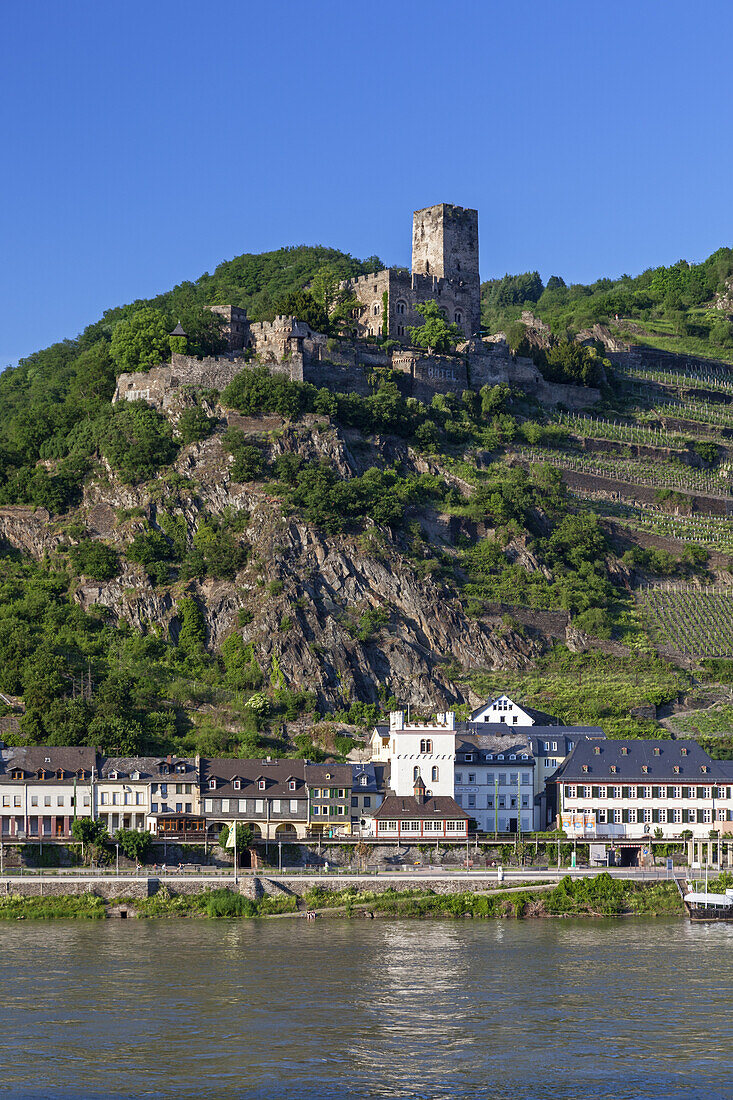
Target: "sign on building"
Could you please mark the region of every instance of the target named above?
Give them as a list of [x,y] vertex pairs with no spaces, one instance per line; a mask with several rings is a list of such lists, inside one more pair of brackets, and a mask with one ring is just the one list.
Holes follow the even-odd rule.
[[561,817],[561,826],[566,835],[571,836],[584,836],[588,834],[595,834],[596,828],[596,817],[595,813],[574,812],[564,812]]

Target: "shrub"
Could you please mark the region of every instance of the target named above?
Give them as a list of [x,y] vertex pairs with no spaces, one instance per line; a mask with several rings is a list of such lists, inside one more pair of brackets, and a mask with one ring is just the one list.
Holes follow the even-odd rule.
[[118,555],[112,547],[102,541],[85,538],[78,545],[69,549],[69,556],[72,563],[77,572],[94,580],[103,581],[110,580],[118,574],[120,570]]
[[200,406],[188,408],[181,414],[177,424],[177,431],[183,443],[188,444],[202,440],[211,435],[216,421],[208,416]]

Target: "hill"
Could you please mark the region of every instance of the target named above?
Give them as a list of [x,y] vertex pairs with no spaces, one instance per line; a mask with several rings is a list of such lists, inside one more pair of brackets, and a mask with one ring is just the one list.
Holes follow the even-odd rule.
[[[733,678],[730,596],[732,543],[729,522],[733,375],[722,360],[713,364],[635,351],[609,354],[603,400],[591,417],[551,411],[503,386],[436,396],[430,406],[402,396],[393,379],[375,375],[371,397],[318,391],[251,365],[223,392],[186,392],[164,415],[140,403],[111,405],[122,324],[140,315],[161,325],[180,316],[203,352],[219,339],[205,306],[225,299],[254,310],[308,285],[323,267],[356,274],[372,263],[322,249],[294,249],[259,257],[241,257],[166,296],[113,310],[75,339],[34,354],[0,378],[0,531],[3,541],[0,617],[0,691],[23,700],[23,710],[4,719],[6,739],[98,744],[110,752],[157,751],[335,753],[349,751],[351,734],[375,719],[392,697],[424,709],[469,706],[491,690],[507,689],[565,720],[602,723],[612,735],[668,734],[709,736],[730,730],[727,682]],[[533,353],[575,362],[577,344],[550,338]],[[541,316],[547,304],[544,288],[532,306]]]

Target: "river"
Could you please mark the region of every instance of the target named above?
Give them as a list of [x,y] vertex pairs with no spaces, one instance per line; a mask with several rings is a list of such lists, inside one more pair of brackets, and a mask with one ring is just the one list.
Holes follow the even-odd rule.
[[359,1098],[558,1098],[733,1097],[730,994],[733,977],[733,925],[692,926],[680,918],[655,920],[417,921],[142,921],[18,923],[0,925],[0,1087],[5,1097],[154,1097]]

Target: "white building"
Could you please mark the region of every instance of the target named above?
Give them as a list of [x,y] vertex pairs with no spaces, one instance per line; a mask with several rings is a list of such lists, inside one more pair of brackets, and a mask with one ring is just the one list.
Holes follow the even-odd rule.
[[[422,779],[429,797],[454,797],[454,771],[456,740],[454,713],[437,714],[435,721],[405,723],[404,711],[390,712],[387,753],[391,766],[390,786],[396,795],[412,796],[417,777]],[[383,740],[380,732],[377,736],[381,744]]]
[[527,832],[536,829],[539,806],[536,802],[534,775],[536,767],[528,736],[508,731],[504,734],[459,736],[458,741],[454,776],[456,801],[476,823],[479,831],[508,833]]
[[616,839],[650,836],[677,837],[687,831],[695,838],[707,838],[712,830],[728,835],[733,833],[733,762],[713,760],[695,741],[627,740],[586,741],[579,742],[553,778],[557,785],[560,822],[569,834]]
[[504,694],[488,701],[472,712],[469,723],[475,724],[484,723],[517,726],[539,726],[560,725],[559,720],[543,712],[530,708],[520,706]]
[[77,817],[91,817],[93,805],[92,792],[96,767],[96,750],[85,747],[52,747],[13,747],[0,750],[0,829],[3,838],[44,839],[66,839],[72,836],[71,827]]

